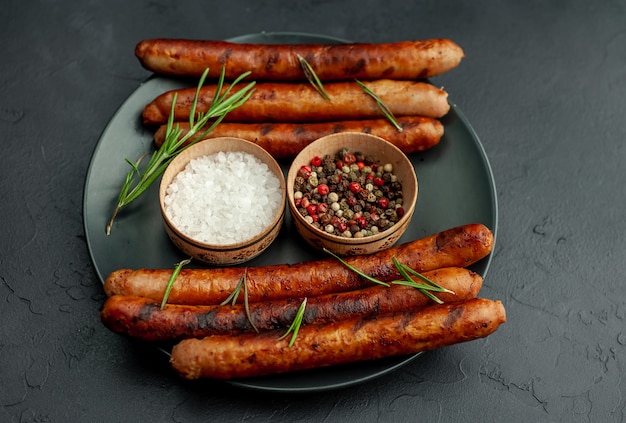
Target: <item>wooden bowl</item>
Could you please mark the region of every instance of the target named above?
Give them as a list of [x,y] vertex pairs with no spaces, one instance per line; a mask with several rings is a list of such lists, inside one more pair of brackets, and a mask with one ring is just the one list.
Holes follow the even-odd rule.
[[[176,247],[186,254],[205,263],[220,266],[227,266],[239,264],[248,261],[262,253],[277,237],[284,219],[286,197],[284,176],[281,168],[274,158],[262,148],[252,142],[237,138],[221,137],[199,142],[188,148],[178,155],[169,165],[162,177],[159,194],[160,207],[165,229],[169,237]],[[176,176],[183,171],[190,161],[197,158],[214,154],[220,152],[241,152],[251,154],[268,166],[271,171],[278,179],[282,195],[282,199],[270,224],[264,228],[257,235],[245,240],[222,244],[199,241],[182,232],[167,215],[164,202],[168,188]],[[221,201],[218,197],[211,201]]]
[[[307,243],[317,249],[327,249],[338,255],[347,256],[373,253],[390,247],[395,244],[408,227],[413,215],[418,193],[418,183],[412,163],[402,151],[387,141],[379,137],[363,133],[348,132],[329,135],[315,141],[303,149],[296,157],[290,167],[287,178],[287,200],[294,224],[298,232]],[[294,194],[294,182],[300,168],[304,165],[310,164],[311,159],[316,156],[334,155],[344,147],[351,152],[360,152],[382,163],[391,163],[393,167],[393,172],[402,184],[404,215],[391,227],[376,234],[359,238],[331,234],[313,226],[299,213],[295,203]]]

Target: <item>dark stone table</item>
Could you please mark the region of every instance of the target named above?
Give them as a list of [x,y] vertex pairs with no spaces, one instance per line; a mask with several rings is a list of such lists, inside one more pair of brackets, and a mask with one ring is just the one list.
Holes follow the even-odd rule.
[[[0,319],[0,422],[269,421],[392,422],[516,422],[539,421],[588,422],[625,421],[626,295],[625,143],[626,135],[626,2],[458,1],[233,1],[214,3],[195,1],[9,1],[0,8],[0,43],[4,57],[0,65],[0,129],[4,151],[1,170]],[[189,382],[178,378],[155,348],[128,340],[104,328],[97,313],[106,296],[90,256],[83,224],[83,191],[90,160],[102,132],[117,109],[150,74],[139,65],[132,51],[139,40],[158,37],[223,39],[263,31],[315,33],[357,41],[379,42],[440,37],[454,39],[467,53],[459,68],[436,79],[471,123],[488,156],[495,178],[499,219],[496,245],[481,296],[504,301],[509,321],[488,338],[429,352],[392,373],[345,389],[294,394],[250,390],[215,381]]]

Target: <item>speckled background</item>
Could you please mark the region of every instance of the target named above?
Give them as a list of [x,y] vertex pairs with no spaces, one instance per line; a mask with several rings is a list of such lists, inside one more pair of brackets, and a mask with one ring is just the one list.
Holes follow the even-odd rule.
[[[594,422],[625,421],[626,311],[625,168],[626,110],[626,1],[390,1],[174,1],[6,1],[0,9],[0,131],[2,135],[0,279],[0,422],[218,421],[433,422],[524,422],[533,421]],[[509,321],[489,338],[430,352],[390,375],[345,390],[299,395],[261,393],[210,382],[190,383],[178,379],[155,349],[127,341],[101,326],[97,312],[105,297],[89,256],[82,221],[83,186],[91,156],[103,128],[120,105],[148,75],[132,54],[136,41],[152,37],[223,38],[263,31],[299,31],[373,42],[439,37],[453,38],[468,55],[456,71],[437,79],[468,118],[481,139],[494,171],[499,207],[498,241],[481,296],[504,300]]]

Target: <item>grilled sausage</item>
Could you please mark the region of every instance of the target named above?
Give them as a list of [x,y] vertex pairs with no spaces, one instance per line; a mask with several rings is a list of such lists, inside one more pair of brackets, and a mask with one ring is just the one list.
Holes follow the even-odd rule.
[[[206,306],[174,305],[167,304],[161,311],[160,302],[142,297],[115,295],[106,300],[100,312],[102,323],[114,332],[147,341],[174,341],[186,338],[200,338],[215,334],[230,334],[255,330],[264,331],[289,327],[293,321],[303,299],[295,298],[249,304],[249,319],[243,304]],[[425,306],[434,302],[413,287],[392,284],[389,288],[381,285],[347,292],[308,298],[302,324],[316,324],[343,320],[347,318],[364,316]],[[443,302],[458,301],[476,297],[482,286],[482,276],[464,268],[445,268],[423,273],[425,277],[455,293],[433,293]]]
[[152,39],[139,42],[134,52],[143,67],[158,74],[199,77],[207,67],[210,71],[209,77],[217,78],[224,66],[227,80],[233,80],[244,72],[251,71],[254,80],[278,80],[285,81],[302,80],[306,78],[297,55],[304,57],[322,81],[356,79],[369,80],[382,78],[397,79],[412,79],[427,78],[441,74],[457,67],[464,56],[462,48],[449,39],[434,39],[375,44],[369,43],[339,44],[305,44],[297,45],[241,44],[222,41],[169,39]]
[[[427,150],[438,144],[444,132],[444,125],[438,119],[416,116],[398,117],[397,120],[403,130],[399,132],[387,119],[379,119],[310,123],[303,124],[293,123],[228,123],[222,122],[208,133],[204,138],[230,137],[241,138],[254,142],[266,150],[277,159],[281,159],[294,157],[306,146],[315,140],[324,136],[339,132],[359,132],[372,134],[385,139],[396,146],[406,154]],[[160,147],[164,141],[167,126],[163,125],[154,133],[155,146]],[[176,122],[185,135],[189,128],[189,122]],[[192,137],[190,141],[196,141],[199,137]]]
[[[251,267],[205,268],[201,269],[183,268],[177,277],[168,297],[169,304],[213,305],[222,303],[235,289],[245,275],[249,302],[265,301],[289,298],[302,298],[352,290],[369,286],[373,283],[365,280],[334,258],[329,258],[308,262]],[[455,227],[427,237],[391,247],[373,254],[348,257],[344,260],[364,273],[383,281],[388,281],[401,278],[393,263],[393,257],[420,273],[445,267],[466,267],[487,256],[492,251],[494,239],[493,234],[485,225],[476,223]],[[105,293],[109,296],[117,294],[139,296],[161,301],[172,271],[171,269],[119,269],[110,273],[104,283]]]
[[[375,100],[354,82],[341,82],[324,84],[330,100],[325,99],[308,83],[266,83],[256,83],[253,93],[246,102],[226,115],[223,122],[322,122],[342,120],[381,118],[382,115]],[[444,116],[449,111],[448,92],[427,82],[415,81],[398,81],[383,79],[362,83],[377,95],[380,99],[395,116],[423,116],[437,118]],[[174,121],[188,121],[196,91],[196,87],[168,91],[158,96],[143,109],[142,116],[144,125],[161,125],[167,123],[175,92],[177,97],[174,113]],[[206,85],[201,88],[196,109],[198,113],[207,111],[215,95],[217,85]],[[232,93],[236,92],[244,86],[237,85],[232,88]]]
[[183,377],[189,379],[205,378],[226,379],[254,377],[409,354],[430,350],[491,335],[506,319],[505,310],[501,302],[477,298],[464,301],[403,311],[318,325],[307,325],[301,326],[294,344],[289,348],[290,337],[279,339],[285,331],[281,330],[258,334],[216,335],[200,339],[185,339],[173,347],[170,359],[171,366]]

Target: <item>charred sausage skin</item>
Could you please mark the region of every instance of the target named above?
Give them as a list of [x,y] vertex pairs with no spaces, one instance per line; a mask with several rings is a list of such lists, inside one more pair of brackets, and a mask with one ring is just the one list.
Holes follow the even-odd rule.
[[298,56],[303,57],[311,66],[322,81],[332,81],[352,79],[372,80],[381,78],[398,79],[422,79],[438,75],[456,68],[465,55],[461,47],[450,39],[433,38],[425,40],[413,40],[388,43],[310,44],[256,44],[206,40],[172,39],[150,39],[141,41],[136,45],[135,54],[144,68],[158,74],[189,77],[198,77],[209,67],[209,77],[218,78],[223,67],[226,72],[226,78],[232,80],[243,73],[250,71],[252,80],[302,81],[306,79]]
[[208,378],[223,379],[254,377],[382,358],[417,353],[488,336],[497,330],[500,325],[506,321],[506,313],[500,301],[478,298],[465,301],[376,315],[371,317],[354,318],[326,324],[302,326],[293,345],[289,347],[290,337],[279,339],[285,331],[281,330],[258,334],[216,335],[200,339],[185,339],[172,348],[170,363],[181,376],[188,379]]
[[[297,298],[253,303],[249,305],[250,321],[240,298],[239,304],[204,306],[167,304],[161,311],[160,301],[134,296],[115,295],[108,298],[101,309],[100,316],[103,323],[114,332],[147,341],[169,342],[189,338],[201,338],[209,335],[271,330],[290,326],[303,299]],[[430,299],[414,288],[400,285],[383,286],[378,285],[358,290],[308,298],[302,324],[316,324],[419,307],[434,303]],[[476,297],[482,286],[482,276],[464,268],[445,268],[423,273],[427,278],[455,293],[436,293],[437,297],[444,302],[459,301]]]
[[[323,122],[345,120],[381,118],[381,113],[375,100],[354,82],[340,82],[324,84],[331,101],[324,99],[310,83],[282,83],[266,82],[256,84],[252,93],[245,103],[228,113],[222,122]],[[362,83],[377,95],[380,99],[395,116],[422,116],[440,118],[447,114],[450,108],[448,101],[448,93],[443,89],[423,81],[399,81],[383,79]],[[196,88],[181,88],[162,93],[146,105],[142,113],[143,124],[150,126],[166,124],[168,120],[175,93],[174,121],[188,121],[196,93]],[[217,90],[217,85],[205,85],[200,90],[197,103],[197,113],[206,112],[210,106]],[[243,84],[232,87],[232,94],[240,90]]]
[[[365,280],[333,258],[305,262],[252,267],[207,268],[201,269],[182,268],[168,298],[170,304],[213,305],[222,303],[237,286],[245,274],[248,286],[248,297],[250,302],[265,301],[289,298],[303,298],[363,288],[373,284]],[[452,228],[372,254],[346,257],[345,261],[366,274],[384,281],[388,281],[401,278],[393,263],[393,258],[419,272],[423,272],[448,267],[467,267],[489,255],[493,249],[494,237],[489,228],[479,222]],[[116,294],[148,297],[160,302],[171,274],[172,269],[119,269],[110,273],[103,284],[105,292],[109,297]]]
[[[324,136],[340,132],[359,132],[371,134],[385,139],[407,154],[428,150],[439,143],[444,133],[444,126],[438,119],[419,116],[406,116],[396,118],[403,131],[398,131],[387,119],[371,119],[327,122],[299,123],[234,123],[222,122],[214,128],[204,138],[209,139],[220,137],[232,137],[246,139],[259,145],[277,159],[293,158],[305,147],[315,140]],[[160,147],[164,141],[167,125],[162,125],[154,134],[155,146]],[[189,122],[175,122],[185,135],[189,128]],[[192,137],[188,142],[197,141],[198,137]]]

